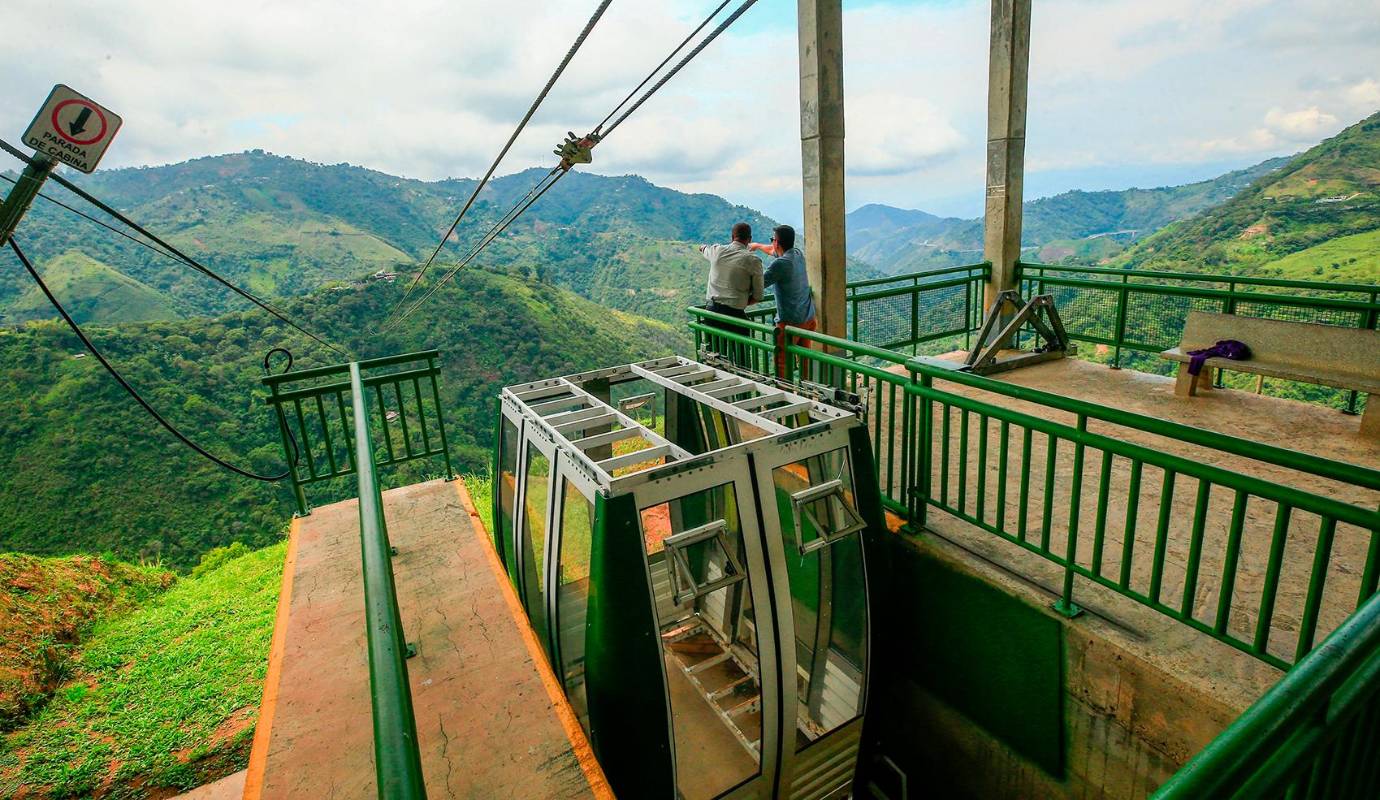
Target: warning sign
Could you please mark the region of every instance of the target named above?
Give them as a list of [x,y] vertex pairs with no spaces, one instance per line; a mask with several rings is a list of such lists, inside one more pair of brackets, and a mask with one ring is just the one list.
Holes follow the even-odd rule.
[[122,118],[61,83],[54,87],[47,100],[23,136],[23,142],[40,153],[87,173],[93,171],[121,125]]

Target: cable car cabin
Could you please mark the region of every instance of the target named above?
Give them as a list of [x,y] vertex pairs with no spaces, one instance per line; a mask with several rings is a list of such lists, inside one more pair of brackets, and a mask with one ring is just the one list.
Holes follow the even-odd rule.
[[867,561],[881,526],[879,498],[864,424],[848,411],[684,358],[666,358],[505,388],[502,393],[496,470],[495,544],[531,621],[617,795],[632,798],[848,797],[855,779],[871,665]]

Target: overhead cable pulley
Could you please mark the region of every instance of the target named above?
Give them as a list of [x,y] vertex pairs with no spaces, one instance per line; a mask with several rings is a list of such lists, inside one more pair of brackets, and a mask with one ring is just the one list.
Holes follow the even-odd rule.
[[560,168],[567,171],[576,164],[587,164],[592,162],[592,149],[600,140],[600,136],[593,132],[583,137],[578,137],[572,132],[568,132],[566,140],[552,152],[561,158]]

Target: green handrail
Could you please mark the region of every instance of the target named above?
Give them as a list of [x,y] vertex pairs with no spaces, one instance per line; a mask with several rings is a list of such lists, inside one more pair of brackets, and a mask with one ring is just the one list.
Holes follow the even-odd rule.
[[352,362],[348,366],[351,381],[362,556],[375,760],[378,796],[385,799],[426,797],[406,663],[407,647],[403,634],[391,562],[391,551],[374,460],[374,452],[360,363]]
[[[1306,793],[1296,792],[1289,797],[1380,797],[1380,781],[1372,766],[1376,760],[1374,727],[1380,681],[1380,595],[1367,601],[1225,730],[1154,793],[1154,800],[1280,796],[1292,787],[1302,785]],[[1371,720],[1370,726],[1350,725],[1363,713]]]
[[1380,288],[1372,284],[1339,283],[1228,274],[1118,269],[1114,268],[1047,264],[1022,260],[1018,262],[1021,269],[1115,276],[1119,278],[1128,277],[1133,280],[1176,280],[1192,282],[1233,283],[1244,285],[1255,285],[1285,288],[1300,288],[1320,291],[1350,293],[1370,293]]
[[[355,473],[357,459],[354,452],[346,396],[352,392],[348,363],[265,376],[263,382],[271,392],[263,401],[274,409],[286,458],[290,465],[289,476],[299,517],[309,513],[304,487],[309,484],[348,476]],[[361,372],[383,370],[362,378],[361,389],[372,390],[376,400],[376,412],[386,447],[384,457],[376,459],[375,467],[387,467],[407,461],[440,456],[448,479],[454,476],[439,394],[439,351],[428,350],[356,362]],[[392,397],[391,409],[384,398]],[[342,375],[344,380],[329,380]],[[305,382],[306,386],[289,386]]]

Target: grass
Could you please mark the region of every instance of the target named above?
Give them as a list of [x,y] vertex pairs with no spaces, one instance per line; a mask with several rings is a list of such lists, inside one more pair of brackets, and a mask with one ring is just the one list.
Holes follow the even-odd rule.
[[1349,282],[1373,284],[1380,282],[1380,229],[1369,232],[1339,237],[1292,254],[1264,265],[1261,270],[1279,273],[1281,277],[1303,280]]
[[58,691],[53,700],[23,727],[7,735],[0,751],[0,796],[137,798],[169,795],[237,771],[246,765],[266,668],[286,544],[282,543],[229,560],[200,576],[187,578],[137,612],[97,625],[76,663],[75,677]]
[[172,584],[173,574],[160,568],[132,565],[93,556],[42,558],[17,554],[0,555],[0,730],[8,729],[41,706],[70,672],[75,649],[97,620],[125,613]]
[[490,535],[494,532],[493,515],[493,496],[492,492],[493,484],[491,476],[488,472],[463,474],[461,478],[469,494],[477,512]]

